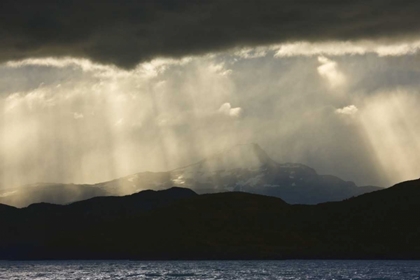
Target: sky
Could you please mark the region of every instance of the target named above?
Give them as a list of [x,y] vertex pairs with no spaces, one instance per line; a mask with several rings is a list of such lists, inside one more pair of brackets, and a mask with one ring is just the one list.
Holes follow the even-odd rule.
[[297,162],[311,166],[321,174],[332,174],[361,185],[389,186],[398,182],[420,177],[420,32],[420,3],[416,1],[221,1],[124,1],[4,1],[0,5],[0,189],[40,182],[96,183],[143,171],[166,171],[198,161],[230,146],[256,142],[278,163]]

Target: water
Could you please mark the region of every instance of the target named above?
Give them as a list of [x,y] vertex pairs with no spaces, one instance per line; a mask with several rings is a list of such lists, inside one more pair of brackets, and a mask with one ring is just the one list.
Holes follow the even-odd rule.
[[409,279],[420,279],[420,261],[198,261],[147,262],[113,261],[58,261],[56,262],[0,262],[0,278],[9,280],[18,279],[37,279],[41,280],[60,279],[153,279],[277,279],[374,279],[396,279],[400,280]]

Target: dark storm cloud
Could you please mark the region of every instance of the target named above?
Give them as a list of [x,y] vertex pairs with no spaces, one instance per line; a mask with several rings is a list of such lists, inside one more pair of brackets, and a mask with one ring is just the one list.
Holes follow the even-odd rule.
[[420,32],[420,2],[408,0],[320,1],[229,0],[203,1],[148,0],[138,1],[129,0],[69,1],[1,0],[0,5],[0,61],[47,56],[67,56],[86,57],[102,63],[111,63],[126,68],[132,67],[139,62],[158,56],[176,57],[221,50],[234,47],[251,46],[297,40],[319,41],[328,40],[350,40],[361,39],[407,37]]

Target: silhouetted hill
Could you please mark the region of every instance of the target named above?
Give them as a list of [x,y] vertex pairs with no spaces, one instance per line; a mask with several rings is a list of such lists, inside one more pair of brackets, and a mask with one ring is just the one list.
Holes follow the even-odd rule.
[[263,149],[256,143],[243,145],[238,145],[214,155],[199,162],[167,172],[143,172],[106,182],[93,185],[55,184],[38,184],[27,186],[14,190],[9,190],[4,194],[0,193],[0,203],[23,207],[33,203],[44,202],[59,204],[66,204],[76,201],[91,198],[97,196],[118,196],[131,194],[147,189],[166,189],[172,186],[177,186],[191,189],[200,194],[233,191],[238,191],[279,197],[291,204],[315,204],[330,201],[338,201],[365,193],[381,189],[373,186],[359,187],[352,182],[343,180],[337,177],[329,175],[320,175],[313,169],[305,165],[296,163],[288,163],[280,164],[271,159]]
[[390,188],[366,194],[340,202],[333,202],[316,205],[290,205],[278,198],[238,192],[198,195],[187,189],[175,188],[159,192],[147,191],[124,197],[110,197],[96,198],[64,206],[42,203],[19,209],[0,205],[1,228],[0,235],[0,258],[5,259],[272,259],[295,258],[367,258],[420,259],[420,224],[417,217],[420,212],[420,179],[402,183]]
[[97,197],[82,201],[72,203],[66,206],[46,203],[39,203],[33,204],[20,210],[26,215],[32,216],[30,218],[43,217],[59,217],[65,219],[70,219],[77,218],[101,220],[131,216],[147,211],[170,205],[178,200],[197,196],[196,193],[189,189],[174,187],[169,189],[158,191],[148,190],[130,195],[119,197]]
[[8,221],[14,217],[19,211],[19,209],[7,205],[1,204],[0,205],[0,224],[1,224],[7,220]]
[[139,212],[146,211],[166,206],[177,200],[197,196],[196,193],[189,189],[174,187],[170,188],[170,189],[158,191],[148,190],[122,197],[96,197],[88,200],[72,203],[66,207],[66,212],[77,213],[80,215],[86,215],[99,217],[110,216],[132,215]]
[[17,208],[10,206],[2,204],[0,204],[0,209],[1,213],[8,213],[9,211],[12,212],[17,210]]
[[0,196],[0,203],[12,205],[18,207],[25,207],[31,204],[45,202],[56,204],[67,204],[72,202],[90,198],[100,196],[111,195],[106,189],[97,187],[96,185],[59,184],[49,183],[41,183],[39,184],[27,185],[19,188],[7,191],[5,195]]

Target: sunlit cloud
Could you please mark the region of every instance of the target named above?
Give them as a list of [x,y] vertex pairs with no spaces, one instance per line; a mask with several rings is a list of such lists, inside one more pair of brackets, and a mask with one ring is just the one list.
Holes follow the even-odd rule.
[[219,109],[219,112],[225,115],[232,117],[240,117],[243,111],[242,108],[238,107],[234,108],[233,109],[230,103],[223,103]]
[[15,68],[27,66],[44,66],[60,68],[69,67],[78,67],[87,72],[90,71],[109,71],[112,69],[118,69],[114,66],[109,66],[93,63],[87,59],[81,59],[68,57],[58,58],[50,57],[45,58],[33,58],[15,61],[10,61],[4,64],[7,66]]
[[336,88],[341,86],[344,85],[346,80],[344,74],[339,70],[336,62],[327,58],[323,56],[319,56],[318,60],[321,65],[317,68],[317,70],[321,77],[322,77],[327,80],[327,81],[332,88]]
[[363,55],[371,53],[376,54],[379,56],[395,56],[412,55],[418,53],[420,49],[420,41],[404,42],[389,43],[374,41],[354,41],[356,42],[348,41],[343,42],[335,41],[330,42],[321,42],[317,43],[305,42],[298,42],[283,44],[271,48],[277,48],[274,56],[279,58],[283,57],[304,56],[331,56],[354,55]]
[[209,70],[214,73],[221,74],[219,75],[225,76],[229,75],[233,72],[232,71],[231,69],[226,69],[225,64],[223,63],[219,63],[217,64],[210,64],[209,66]]
[[264,57],[268,54],[269,51],[273,49],[273,47],[257,47],[255,48],[242,48],[233,52],[234,56],[245,59],[259,58]]
[[74,119],[83,119],[84,117],[84,115],[80,113],[76,112],[74,112],[73,115]]
[[345,115],[350,115],[348,116],[354,115],[358,112],[358,108],[354,105],[350,105],[345,107],[337,109],[334,111],[338,114]]
[[48,57],[44,58],[33,58],[6,62],[4,65],[11,68],[19,68],[27,66],[40,66],[58,68],[63,68],[72,67],[80,69],[84,72],[89,72],[93,73],[97,76],[118,78],[135,75],[139,77],[152,78],[164,72],[169,65],[182,65],[191,61],[192,57],[185,57],[181,59],[169,59],[157,58],[150,61],[138,64],[133,70],[125,70],[112,65],[106,65],[95,63],[87,59],[64,57]]

